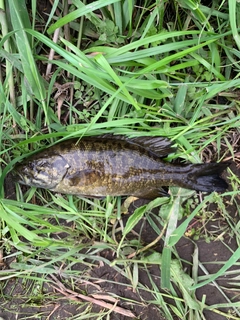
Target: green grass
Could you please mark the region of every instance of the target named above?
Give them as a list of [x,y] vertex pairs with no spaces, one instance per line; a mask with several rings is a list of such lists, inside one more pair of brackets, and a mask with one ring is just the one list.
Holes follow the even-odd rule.
[[[194,1],[143,1],[140,7],[132,1],[102,0],[86,5],[76,0],[69,6],[66,1],[55,1],[46,23],[39,16],[35,1],[26,9],[24,0],[14,1],[5,1],[6,11],[0,11],[2,31],[0,46],[1,67],[0,96],[1,177],[0,224],[2,262],[11,261],[9,266],[0,271],[1,299],[6,302],[8,298],[4,293],[4,289],[12,279],[31,282],[33,291],[46,282],[61,288],[54,280],[60,273],[62,285],[77,291],[78,280],[94,281],[89,271],[100,264],[109,265],[128,279],[131,290],[138,292],[143,302],[142,291],[150,292],[154,298],[150,302],[156,305],[167,319],[173,319],[174,315],[183,319],[204,319],[203,311],[211,309],[217,314],[222,314],[230,319],[240,319],[239,304],[231,302],[223,293],[226,303],[209,306],[204,301],[198,301],[195,294],[196,289],[209,283],[222,290],[216,281],[219,277],[230,275],[229,267],[236,266],[240,255],[240,249],[232,252],[229,260],[222,261],[220,271],[210,275],[195,251],[191,276],[185,273],[175,246],[188,230],[188,226],[195,217],[200,217],[203,226],[217,211],[226,224],[219,241],[224,242],[224,235],[228,234],[239,243],[239,177],[228,168],[228,174],[231,190],[221,194],[211,194],[191,208],[193,191],[171,188],[172,198],[159,198],[146,205],[137,208],[124,226],[122,220],[121,199],[109,197],[103,200],[95,200],[56,194],[46,190],[16,186],[16,200],[7,199],[7,191],[4,180],[15,164],[35,151],[67,138],[111,133],[129,136],[168,136],[178,148],[176,153],[168,157],[169,161],[177,158],[194,163],[232,159],[239,166],[240,107],[239,102],[240,71],[239,58],[239,4],[232,0],[225,3],[212,5],[211,9]],[[160,237],[147,248],[139,237],[129,241],[132,229],[144,216]],[[160,290],[148,269],[153,264],[159,266],[163,275],[159,280],[166,291]],[[58,97],[54,98],[57,83],[70,83],[63,105]],[[197,229],[198,237],[205,237],[206,241],[213,241],[216,236],[203,228]],[[144,285],[138,276],[142,270],[148,274],[151,287]],[[41,305],[52,299],[41,289],[38,294]],[[112,250],[114,259],[110,261],[100,254],[105,250]],[[154,246],[161,238],[165,246],[161,254]],[[235,219],[228,213],[228,204],[236,207]],[[42,70],[48,63],[52,66],[48,76]],[[204,270],[205,276],[197,276],[197,265]],[[60,35],[54,43],[53,34],[60,27]],[[208,212],[209,204],[215,204],[215,211]],[[93,317],[89,301],[87,317]],[[233,285],[239,295],[236,272],[236,281]],[[83,314],[69,318],[85,319]],[[53,58],[48,59],[51,48],[54,52]],[[186,217],[181,224],[176,224],[181,217]],[[107,309],[98,319],[111,312]],[[81,272],[77,267],[80,260],[82,265]],[[158,215],[151,213],[157,207]],[[133,299],[128,303],[137,304]],[[0,6],[4,10],[2,0]]]

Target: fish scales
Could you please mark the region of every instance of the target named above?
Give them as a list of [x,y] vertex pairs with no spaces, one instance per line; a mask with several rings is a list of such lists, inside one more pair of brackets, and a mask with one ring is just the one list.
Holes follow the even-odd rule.
[[[117,193],[123,193],[122,188],[124,188],[124,192],[133,193],[137,186],[131,184],[138,183],[138,187],[142,188],[146,184],[153,184],[156,172],[152,168],[159,169],[159,163],[157,163],[153,156],[150,156],[148,152],[141,153],[142,150],[137,146],[132,146],[131,151],[128,147],[127,143],[123,141],[118,142],[113,140],[109,140],[107,144],[103,144],[103,141],[98,141],[93,144],[89,144],[89,140],[86,140],[81,143],[83,143],[83,148],[74,149],[73,157],[74,161],[74,165],[69,170],[69,175],[74,174],[74,168],[79,168],[81,171],[87,173],[76,177],[76,179],[71,179],[71,186],[78,188],[80,182],[79,180],[85,177],[84,184],[86,193],[86,184],[91,188],[97,188],[102,190],[104,187],[107,194]],[[67,150],[61,150],[61,154],[65,154]],[[84,163],[81,159],[85,159]]]
[[15,167],[15,177],[18,182],[31,186],[45,188],[62,193],[93,197],[104,197],[107,195],[132,195],[145,198],[153,198],[165,194],[161,186],[171,186],[171,185],[208,192],[215,191],[223,191],[227,188],[227,184],[219,175],[230,163],[215,163],[180,165],[176,165],[163,161],[163,157],[173,151],[170,139],[159,137],[124,138],[123,136],[104,136],[102,137],[88,137],[80,139],[72,139],[61,142],[53,146],[30,157]]

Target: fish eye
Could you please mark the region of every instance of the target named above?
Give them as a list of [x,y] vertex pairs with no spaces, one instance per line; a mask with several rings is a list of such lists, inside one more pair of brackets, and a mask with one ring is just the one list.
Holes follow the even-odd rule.
[[28,166],[30,170],[34,170],[34,163],[32,162],[28,162]]
[[45,170],[51,169],[51,165],[46,161],[42,160],[44,161],[38,161],[35,165],[35,169],[37,172],[41,172],[42,170],[47,171]]
[[40,186],[51,185],[52,181],[52,167],[49,163],[48,161],[43,160],[39,160],[37,161],[32,161],[28,163],[28,167],[26,167],[26,169],[24,173],[27,177],[28,176],[32,183],[33,184],[36,186]]

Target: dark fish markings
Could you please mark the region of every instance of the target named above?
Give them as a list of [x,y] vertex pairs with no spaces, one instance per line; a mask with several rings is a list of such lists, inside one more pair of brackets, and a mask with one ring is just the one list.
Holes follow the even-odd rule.
[[220,192],[225,190],[228,185],[219,175],[229,166],[229,163],[218,163],[175,165],[164,161],[163,159],[168,154],[174,151],[170,140],[162,137],[155,137],[125,138],[122,136],[103,136],[101,137],[87,137],[80,140],[76,139],[66,140],[32,156],[20,164],[15,167],[15,171],[16,181],[27,185],[45,188],[62,193],[81,195],[92,197],[103,197],[107,195],[131,195],[139,197],[155,198],[156,196],[164,194],[163,186],[177,186],[201,191],[210,192],[215,191]]

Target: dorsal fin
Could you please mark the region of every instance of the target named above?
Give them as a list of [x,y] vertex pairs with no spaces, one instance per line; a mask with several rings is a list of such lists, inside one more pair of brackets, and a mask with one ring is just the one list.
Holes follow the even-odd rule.
[[148,151],[156,155],[157,156],[162,158],[167,156],[168,154],[172,153],[177,149],[172,147],[172,143],[170,139],[163,137],[157,137],[142,136],[144,137],[129,138],[125,139],[130,143],[132,143],[138,145],[142,147]]
[[165,157],[169,154],[175,152],[176,148],[172,147],[172,143],[170,139],[163,137],[156,136],[154,137],[146,136],[136,137],[130,138],[124,135],[123,135],[103,134],[105,135],[87,137],[93,139],[101,139],[120,140],[125,141],[131,144],[133,144],[145,149],[146,150],[151,153],[158,157],[163,158]]

